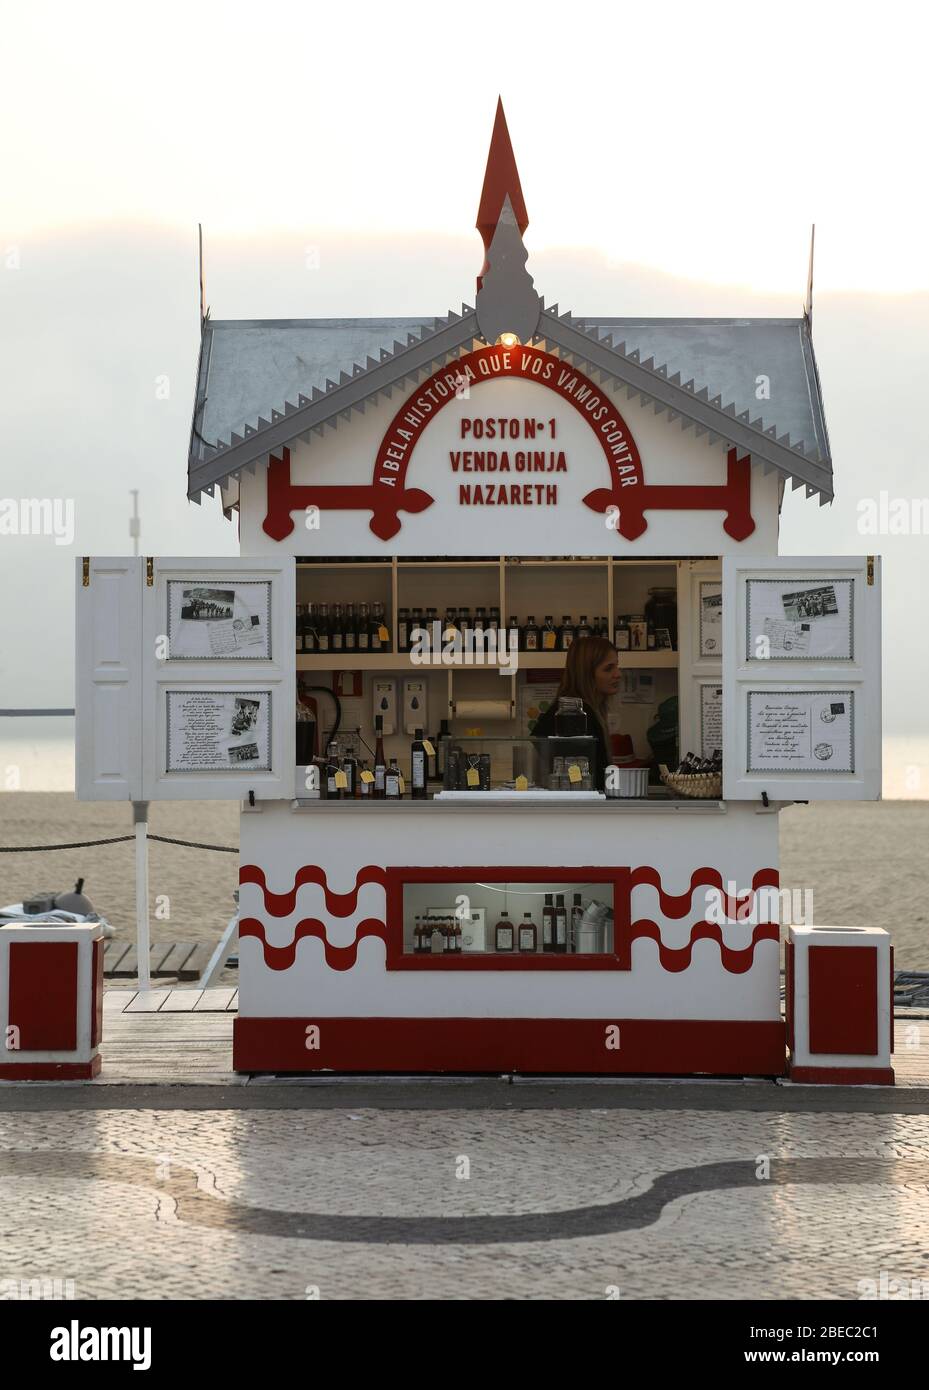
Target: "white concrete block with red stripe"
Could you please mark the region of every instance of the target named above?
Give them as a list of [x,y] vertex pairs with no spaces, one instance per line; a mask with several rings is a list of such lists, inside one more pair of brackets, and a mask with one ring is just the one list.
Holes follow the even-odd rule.
[[99,1073],[102,1026],[104,938],[99,924],[64,926],[39,921],[0,926],[0,1080],[88,1079]]
[[792,1081],[831,1084],[895,1084],[891,1056],[893,1049],[893,952],[888,932],[878,928],[826,926],[793,926],[788,929],[786,969],[787,1040],[790,1057],[789,1075]]

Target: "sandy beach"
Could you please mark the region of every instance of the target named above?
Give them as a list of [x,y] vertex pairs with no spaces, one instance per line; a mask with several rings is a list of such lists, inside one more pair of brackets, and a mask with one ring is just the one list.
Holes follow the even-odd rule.
[[[885,801],[865,803],[821,803],[787,808],[780,817],[782,887],[812,891],[813,919],[816,923],[884,927],[893,935],[897,969],[929,969],[929,801]],[[150,849],[151,939],[216,943],[234,908],[232,894],[237,884],[238,856],[152,842]],[[131,842],[76,850],[0,854],[0,904],[21,900],[24,893],[72,887],[79,874],[85,878],[85,892],[122,935],[134,933],[134,847]],[[128,834],[132,831],[130,808],[122,803],[80,803],[68,792],[19,792],[0,795],[0,846],[49,845]],[[230,802],[152,803],[150,826],[151,833],[226,846],[238,846],[238,804]]]

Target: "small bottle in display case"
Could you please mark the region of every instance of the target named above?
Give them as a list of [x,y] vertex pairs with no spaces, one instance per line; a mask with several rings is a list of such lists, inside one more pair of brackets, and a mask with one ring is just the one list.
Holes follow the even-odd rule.
[[316,648],[319,653],[329,652],[331,648],[330,635],[331,621],[329,615],[328,603],[320,603],[318,613],[318,623],[316,637]]
[[357,650],[357,622],[354,603],[346,603],[345,608],[343,626],[343,649],[347,652],[353,652]]
[[532,918],[531,910],[524,913],[524,917],[518,928],[518,951],[525,953],[536,953],[538,948],[538,929]]
[[411,799],[427,799],[427,757],[423,742],[423,732],[422,728],[417,728],[411,748]]
[[630,650],[630,634],[629,621],[627,617],[621,616],[616,619],[614,627],[614,645],[617,651],[626,651]]
[[575,637],[575,630],[570,615],[564,615],[562,619],[562,624],[558,634],[558,646],[560,650],[567,651]]
[[430,954],[440,954],[444,953],[445,942],[441,924],[435,917],[430,919]]
[[386,764],[383,741],[383,718],[378,714],[375,719],[376,743],[374,765],[374,780],[373,795],[375,799],[384,799],[385,793]]
[[398,649],[400,652],[407,651],[410,645],[409,635],[410,631],[410,616],[408,608],[404,607],[400,607],[398,611]]
[[542,917],[542,946],[543,952],[553,952],[555,948],[555,918],[552,893],[545,893]]
[[333,652],[340,652],[344,650],[344,621],[342,613],[342,607],[340,603],[333,603],[332,610],[330,637],[330,647]]
[[581,615],[577,630],[577,639],[581,640],[585,638],[589,638],[592,634],[592,630],[588,621],[586,615]]
[[554,950],[558,953],[565,953],[567,949],[567,916],[563,894],[559,894],[556,899],[555,910],[555,921]]
[[514,952],[514,926],[507,911],[503,910],[495,928],[495,938],[494,947],[496,952]]
[[415,923],[413,933],[413,949],[415,954],[421,954],[423,949],[423,938],[421,917],[418,914],[415,918]]
[[522,648],[527,652],[537,652],[540,648],[540,632],[533,615],[529,615],[525,626],[522,633]]
[[555,651],[558,641],[558,633],[553,621],[552,615],[546,615],[541,633],[540,644],[543,651]]

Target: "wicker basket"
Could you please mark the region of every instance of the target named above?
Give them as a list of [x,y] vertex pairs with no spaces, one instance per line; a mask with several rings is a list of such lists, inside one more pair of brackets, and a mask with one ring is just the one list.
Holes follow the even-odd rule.
[[712,773],[680,774],[670,772],[666,765],[660,765],[659,770],[662,781],[671,789],[683,797],[697,799],[720,799],[722,794],[722,773]]

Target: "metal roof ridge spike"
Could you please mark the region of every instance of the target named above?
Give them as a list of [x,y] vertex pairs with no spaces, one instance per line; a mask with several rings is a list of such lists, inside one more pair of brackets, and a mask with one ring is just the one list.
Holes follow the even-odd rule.
[[492,239],[487,249],[487,263],[482,273],[475,305],[478,330],[486,342],[493,344],[505,333],[513,333],[520,342],[527,342],[538,329],[542,313],[542,302],[526,264],[528,259],[517,218],[507,195],[498,216]]
[[490,264],[489,254],[492,242],[497,233],[503,208],[509,204],[520,238],[530,224],[501,99],[499,95],[497,104],[476,222],[484,244],[485,262],[477,278],[477,289],[481,289]]

